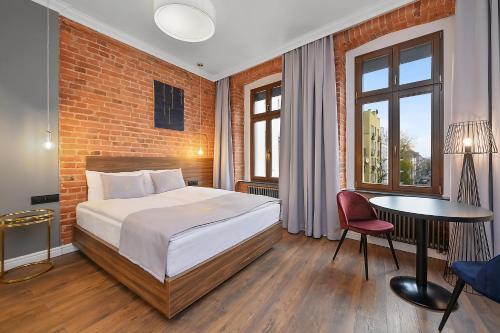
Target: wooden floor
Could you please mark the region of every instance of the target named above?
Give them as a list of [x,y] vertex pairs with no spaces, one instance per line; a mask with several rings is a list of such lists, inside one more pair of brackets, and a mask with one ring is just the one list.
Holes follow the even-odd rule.
[[[369,246],[370,281],[364,280],[362,255],[358,254],[358,241],[347,240],[333,265],[330,259],[337,242],[310,239],[303,236],[284,233],[284,239],[265,255],[172,320],[167,320],[79,253],[74,253],[56,258],[56,267],[48,273],[34,280],[13,285],[0,285],[0,332],[242,332],[436,332],[442,313],[430,312],[413,306],[395,296],[389,287],[389,279],[396,274],[414,275],[414,255],[398,251],[401,270],[396,272],[389,249],[373,245]],[[500,332],[500,305],[481,297],[464,293],[460,299],[460,308],[452,314],[444,332]],[[429,280],[448,286],[440,276],[442,262],[431,259]]]

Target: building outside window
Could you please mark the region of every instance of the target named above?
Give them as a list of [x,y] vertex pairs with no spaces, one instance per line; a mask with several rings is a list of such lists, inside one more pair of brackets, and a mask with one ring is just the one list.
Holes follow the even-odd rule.
[[279,155],[280,133],[281,90],[281,81],[280,81],[251,90],[251,113],[250,117],[251,123],[251,181],[277,182],[279,178]]
[[355,188],[360,189],[394,192],[406,192],[428,194],[442,194],[443,97],[442,54],[442,31],[356,57],[355,81],[356,129],[356,155]]

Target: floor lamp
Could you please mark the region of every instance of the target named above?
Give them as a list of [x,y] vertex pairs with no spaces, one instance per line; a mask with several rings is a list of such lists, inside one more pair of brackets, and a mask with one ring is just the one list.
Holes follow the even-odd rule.
[[[449,126],[447,135],[445,141],[444,154],[463,154],[463,161],[462,170],[457,198],[457,202],[480,206],[480,200],[475,171],[473,158],[473,154],[489,154],[498,152],[489,121],[468,121],[466,122],[454,123]],[[450,223],[450,227],[449,248],[443,277],[449,283],[454,285],[457,279],[451,268],[451,264],[456,261],[485,261],[491,259],[491,256],[486,233],[485,222],[479,223]],[[464,291],[472,292],[472,290],[468,285]]]

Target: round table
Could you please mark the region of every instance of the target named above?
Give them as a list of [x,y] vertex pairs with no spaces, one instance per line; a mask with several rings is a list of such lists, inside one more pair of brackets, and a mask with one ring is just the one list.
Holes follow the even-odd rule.
[[452,294],[444,288],[434,283],[427,281],[427,265],[428,257],[427,252],[428,220],[445,221],[465,223],[470,223],[483,222],[491,220],[493,216],[493,212],[484,208],[437,199],[413,197],[395,196],[383,196],[369,199],[371,205],[380,210],[403,216],[414,218],[415,222],[417,248],[416,259],[416,277],[402,276],[393,277],[390,282],[390,286],[395,293],[404,299],[414,304],[433,310],[441,311],[445,311]]
[[[19,282],[28,280],[40,275],[50,270],[53,266],[50,255],[51,235],[51,225],[54,215],[54,211],[49,209],[38,209],[34,210],[19,211],[0,216],[0,283],[6,283],[6,284]],[[30,263],[15,267],[5,272],[5,259],[4,240],[6,231],[16,228],[21,228],[42,223],[47,223],[47,259],[41,261]],[[41,270],[37,273],[14,279],[5,279],[5,274],[30,266],[36,266],[43,266]]]

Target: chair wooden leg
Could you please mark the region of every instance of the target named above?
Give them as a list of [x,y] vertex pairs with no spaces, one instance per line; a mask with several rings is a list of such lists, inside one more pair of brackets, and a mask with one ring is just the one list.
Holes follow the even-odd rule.
[[359,253],[363,252],[362,251],[363,245],[363,236],[361,233],[360,240]]
[[386,235],[390,248],[390,249],[392,253],[393,258],[397,268],[399,271],[399,266],[395,251],[393,245],[392,240],[390,234],[391,233],[387,233]]
[[439,326],[439,331],[442,331],[451,313],[455,306],[462,291],[464,287],[465,283],[462,279],[459,278],[456,283],[452,296],[445,312]]
[[334,255],[332,259],[332,263],[334,261],[337,255],[344,240],[347,234],[348,230],[346,229],[343,233],[341,238],[337,247]]
[[362,236],[363,240],[364,259],[365,267],[365,277],[367,281],[368,279],[368,260],[367,247],[368,249],[367,242],[367,237],[364,233]]

